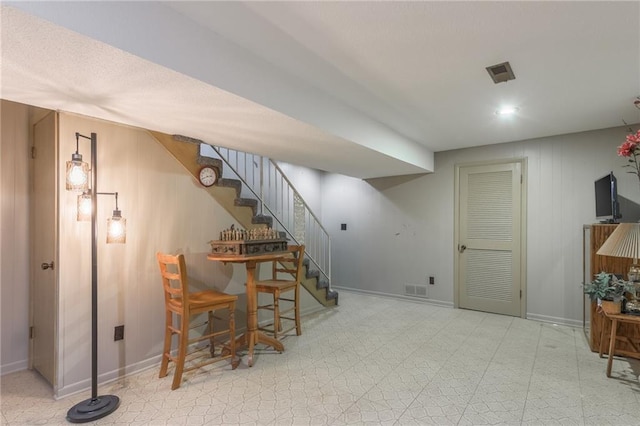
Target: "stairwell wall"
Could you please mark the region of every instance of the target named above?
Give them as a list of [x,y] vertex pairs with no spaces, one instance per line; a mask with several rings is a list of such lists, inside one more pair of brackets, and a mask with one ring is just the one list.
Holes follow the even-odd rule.
[[[627,161],[616,155],[616,149],[625,139],[627,127],[615,128],[481,147],[436,153],[435,173],[426,175],[386,178],[366,181],[335,174],[325,174],[322,184],[322,220],[330,231],[333,245],[332,264],[334,286],[393,296],[404,296],[405,284],[427,285],[428,301],[453,307],[455,242],[454,238],[454,172],[456,164],[513,158],[526,158],[528,162],[527,275],[527,318],[577,325],[582,323],[582,225],[595,222],[594,181],[613,170],[618,180],[618,189],[625,221],[637,220],[640,195],[637,177],[623,168]],[[428,285],[428,276],[435,276],[435,285]],[[347,224],[347,231],[339,231],[341,222]]]

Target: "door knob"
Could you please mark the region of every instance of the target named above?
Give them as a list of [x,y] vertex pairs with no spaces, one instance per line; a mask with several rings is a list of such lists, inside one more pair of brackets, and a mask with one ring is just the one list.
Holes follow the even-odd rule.
[[54,261],[49,262],[51,263],[46,263],[46,262],[41,264],[41,267],[43,270],[52,269],[53,271],[54,267]]
[[466,250],[467,246],[466,248],[466,245],[460,245],[459,248],[459,252],[462,253]]

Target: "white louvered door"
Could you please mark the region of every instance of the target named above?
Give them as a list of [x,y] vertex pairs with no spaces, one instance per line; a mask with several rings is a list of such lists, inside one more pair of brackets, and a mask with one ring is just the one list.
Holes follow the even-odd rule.
[[458,299],[460,308],[517,316],[521,316],[521,230],[522,164],[518,162],[502,164],[460,167],[459,172],[458,277]]

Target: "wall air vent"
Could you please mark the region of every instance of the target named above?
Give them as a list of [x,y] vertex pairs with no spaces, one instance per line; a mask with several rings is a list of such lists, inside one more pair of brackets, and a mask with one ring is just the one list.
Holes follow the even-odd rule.
[[410,296],[420,297],[424,298],[428,298],[427,290],[427,286],[425,285],[421,285],[405,284],[405,295]]
[[515,76],[509,62],[504,62],[499,64],[487,67],[485,67],[495,84],[511,80],[515,80]]

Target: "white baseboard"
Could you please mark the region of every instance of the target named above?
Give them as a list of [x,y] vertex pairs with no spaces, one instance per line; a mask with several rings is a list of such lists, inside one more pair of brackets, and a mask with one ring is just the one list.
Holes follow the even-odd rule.
[[[159,366],[161,359],[161,355],[157,355],[145,360],[108,372],[98,375],[98,384],[101,386],[115,381],[127,376],[134,374],[139,373],[155,366]],[[86,391],[91,389],[91,378],[67,385],[57,389],[54,394],[54,399],[60,399],[82,392]]]
[[433,305],[448,308],[453,308],[453,303],[451,302],[432,299],[420,297],[414,297],[402,295],[373,291],[357,289],[345,287],[336,286],[332,286],[332,289],[356,293],[367,294],[377,296],[421,303]]
[[15,372],[24,370],[28,368],[28,360],[24,359],[26,360],[22,360],[6,364],[0,365],[0,376],[1,376]]
[[581,328],[583,327],[582,320],[575,320],[564,318],[541,315],[537,314],[527,313],[526,319],[555,324],[573,327]]
[[[403,300],[407,300],[415,302],[429,304],[449,308],[453,308],[453,302],[442,301],[419,297],[414,297],[373,291],[350,288],[346,287],[332,286],[332,288],[342,291],[372,295],[376,296],[385,297]],[[564,318],[548,316],[530,313],[527,313],[526,319],[548,323],[580,328],[583,328],[582,320],[575,320]]]

